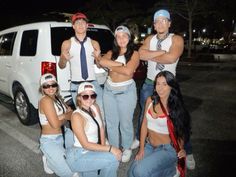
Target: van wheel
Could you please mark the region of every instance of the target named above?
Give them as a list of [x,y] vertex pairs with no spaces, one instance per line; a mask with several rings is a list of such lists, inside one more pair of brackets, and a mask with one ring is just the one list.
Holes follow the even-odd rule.
[[14,107],[17,115],[21,123],[25,125],[32,125],[38,122],[38,113],[37,111],[29,101],[29,100],[23,88],[21,87],[17,87],[15,91],[14,98]]

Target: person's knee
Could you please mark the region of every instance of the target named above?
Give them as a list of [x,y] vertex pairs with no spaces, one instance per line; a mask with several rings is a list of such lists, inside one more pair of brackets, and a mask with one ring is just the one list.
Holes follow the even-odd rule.
[[141,166],[142,165],[136,164],[133,169],[131,173],[134,175],[132,176],[139,177],[143,177],[147,176],[147,171],[145,170],[146,169]]

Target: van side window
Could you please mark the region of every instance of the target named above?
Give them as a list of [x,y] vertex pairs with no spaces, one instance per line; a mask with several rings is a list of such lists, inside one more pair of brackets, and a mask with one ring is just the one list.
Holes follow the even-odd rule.
[[27,30],[29,31],[24,31],[22,35],[22,38],[20,50],[20,56],[35,56],[36,54],[37,45],[38,35],[38,30]]
[[0,56],[11,56],[13,51],[14,42],[15,40],[16,32],[12,32],[12,33],[5,34],[1,36],[0,37]]

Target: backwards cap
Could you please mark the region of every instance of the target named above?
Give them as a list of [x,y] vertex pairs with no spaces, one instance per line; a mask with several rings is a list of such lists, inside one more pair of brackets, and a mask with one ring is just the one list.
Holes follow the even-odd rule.
[[118,26],[115,31],[115,35],[119,32],[123,32],[128,34],[130,38],[131,35],[130,32],[128,28],[124,26]]
[[170,19],[170,13],[166,10],[162,9],[160,10],[159,10],[155,12],[153,20],[154,20],[155,22],[156,18],[161,17],[166,17],[169,21]]
[[47,74],[42,75],[40,79],[40,84],[41,86],[48,82],[52,81],[57,82],[56,78],[53,74],[49,73],[45,73]]
[[96,94],[96,91],[94,85],[88,82],[84,82],[80,84],[77,91],[77,94],[80,94],[85,91],[90,91],[88,90],[95,92]]
[[86,15],[82,13],[78,12],[74,14],[71,19],[72,23],[73,23],[78,19],[82,19],[88,22],[88,19]]

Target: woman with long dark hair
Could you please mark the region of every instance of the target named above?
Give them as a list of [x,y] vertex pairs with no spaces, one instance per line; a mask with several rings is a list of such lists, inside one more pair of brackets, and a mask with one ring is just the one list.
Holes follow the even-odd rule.
[[[118,26],[115,31],[115,38],[114,42],[113,49],[107,52],[103,57],[99,56],[95,57],[101,66],[109,70],[109,74],[106,82],[104,86],[104,92],[103,99],[105,118],[107,130],[108,138],[110,144],[116,147],[122,146],[123,150],[122,158],[122,162],[129,162],[132,152],[131,147],[133,140],[134,136],[133,131],[133,116],[137,101],[136,85],[133,79],[133,75],[135,71],[139,64],[139,56],[138,52],[134,50],[133,41],[132,41],[130,32],[128,28],[124,26]],[[121,143],[119,142],[120,138],[119,132],[121,135]]]
[[183,147],[185,141],[188,141],[190,136],[190,113],[186,110],[180,90],[178,82],[172,73],[168,71],[162,71],[155,77],[155,88],[152,96],[148,97],[145,108],[144,118],[142,123],[140,141],[140,148],[136,156],[134,161],[129,170],[129,177],[140,177],[138,176],[147,177],[172,177],[176,175],[176,166],[181,177],[185,176],[185,161],[186,153]]

